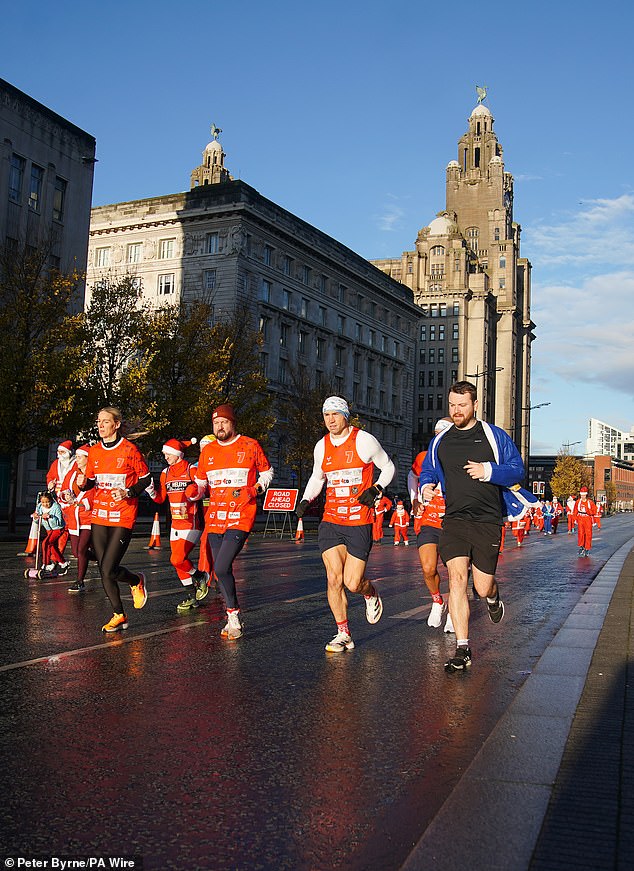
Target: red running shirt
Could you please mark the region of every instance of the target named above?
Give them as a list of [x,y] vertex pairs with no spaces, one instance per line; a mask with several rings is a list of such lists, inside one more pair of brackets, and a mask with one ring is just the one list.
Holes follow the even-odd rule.
[[92,513],[92,525],[117,526],[131,529],[134,525],[138,511],[138,498],[127,498],[117,502],[110,498],[110,490],[117,488],[126,489],[137,483],[139,479],[149,474],[149,469],[139,449],[124,437],[112,448],[106,447],[100,442],[90,448],[85,476],[96,481],[96,485]]
[[373,463],[364,463],[357,453],[356,441],[359,430],[353,427],[349,436],[342,444],[335,446],[332,442],[330,433],[324,436],[324,457],[322,463],[322,470],[326,479],[326,500],[322,521],[336,524],[357,526],[371,524],[374,518],[374,510],[360,504],[357,497],[373,485]]

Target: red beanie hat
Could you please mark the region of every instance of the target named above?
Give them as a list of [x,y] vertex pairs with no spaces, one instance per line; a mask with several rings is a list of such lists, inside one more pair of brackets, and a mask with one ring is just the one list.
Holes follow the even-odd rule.
[[182,458],[187,447],[188,447],[197,442],[197,440],[194,436],[191,440],[184,440],[170,439],[163,445],[162,450],[165,453],[176,455]]
[[218,417],[226,419],[232,421],[235,425],[236,421],[236,417],[235,412],[233,408],[230,404],[224,404],[217,407],[214,411],[212,415],[212,421],[215,421]]

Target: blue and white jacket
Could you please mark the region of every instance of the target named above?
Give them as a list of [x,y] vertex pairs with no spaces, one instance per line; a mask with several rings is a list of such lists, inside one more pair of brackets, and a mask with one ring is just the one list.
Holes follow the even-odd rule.
[[[503,519],[514,520],[521,518],[527,511],[537,503],[537,497],[521,487],[518,482],[524,479],[525,471],[523,462],[515,444],[508,434],[503,429],[480,420],[488,441],[493,451],[495,462],[483,462],[485,476],[480,480],[500,486],[503,504]],[[443,468],[438,460],[438,449],[441,439],[454,427],[449,427],[440,433],[432,440],[423,463],[419,479],[419,488],[429,483],[436,484],[440,483],[444,493],[445,487]]]

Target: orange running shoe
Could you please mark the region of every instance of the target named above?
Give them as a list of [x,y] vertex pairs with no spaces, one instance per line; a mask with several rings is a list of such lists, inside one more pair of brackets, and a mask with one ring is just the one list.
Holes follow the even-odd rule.
[[135,609],[143,608],[147,601],[148,594],[147,593],[145,575],[139,571],[139,584],[130,587],[133,599]]
[[102,631],[108,633],[124,630],[128,628],[128,623],[127,616],[122,613],[114,613],[109,622],[102,627]]

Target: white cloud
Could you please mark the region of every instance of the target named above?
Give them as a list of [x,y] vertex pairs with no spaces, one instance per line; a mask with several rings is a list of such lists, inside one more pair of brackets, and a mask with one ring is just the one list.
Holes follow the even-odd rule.
[[381,231],[388,232],[393,232],[402,227],[401,223],[406,211],[400,206],[401,198],[390,194],[388,196],[388,202],[385,206],[382,213],[375,216],[376,223]]

